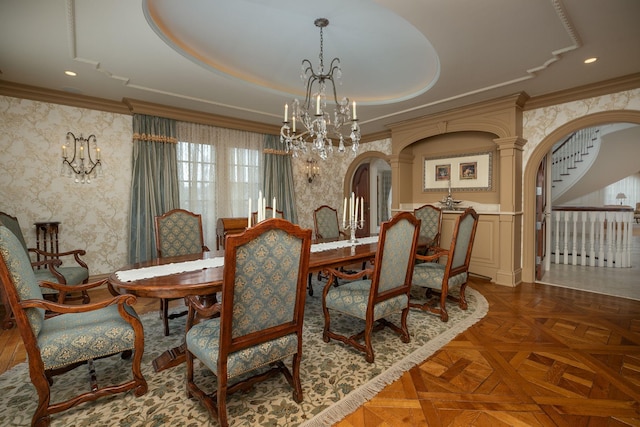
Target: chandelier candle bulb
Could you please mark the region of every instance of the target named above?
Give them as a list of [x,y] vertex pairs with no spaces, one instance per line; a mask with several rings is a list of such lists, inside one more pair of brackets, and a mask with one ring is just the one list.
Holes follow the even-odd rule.
[[[284,122],[287,123],[288,121],[288,104],[285,104],[284,115]],[[295,118],[294,119],[295,121]]]
[[63,154],[63,158],[65,158],[66,160],[67,156],[67,152],[66,145],[64,145],[62,146]]
[[360,201],[359,198],[356,198],[355,200],[354,217],[357,221],[358,216],[359,204]]
[[353,120],[355,121],[357,120],[356,107],[356,101],[353,101]]
[[320,114],[320,95],[318,95],[316,101],[316,115],[319,116]]
[[277,198],[273,197],[272,215],[272,218],[276,218],[276,199]]
[[360,202],[361,208],[360,222],[364,221],[364,201],[362,196],[361,199],[361,204]]
[[296,119],[294,115],[292,118],[292,131],[295,135],[296,129]]
[[248,224],[247,228],[251,228],[251,221],[252,211],[251,207],[252,201],[251,203],[251,198],[249,198],[248,203],[248,220],[247,224]]

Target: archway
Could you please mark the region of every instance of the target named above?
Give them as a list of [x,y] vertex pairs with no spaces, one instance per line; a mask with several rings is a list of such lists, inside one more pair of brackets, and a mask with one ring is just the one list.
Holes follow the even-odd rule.
[[540,163],[556,142],[566,135],[584,128],[617,122],[622,122],[640,124],[640,112],[628,110],[615,110],[596,113],[584,116],[564,124],[556,129],[543,139],[533,151],[525,167],[523,178],[523,262],[522,276],[523,281],[531,283],[535,282],[535,243],[536,215],[535,211],[536,183],[537,174]]
[[390,199],[381,195],[389,193],[391,186],[391,169],[388,156],[381,152],[375,151],[368,151],[360,154],[351,162],[346,172],[343,184],[343,190],[344,194],[348,194],[353,190],[354,178],[357,172],[362,170],[363,165],[367,165],[367,182],[369,187],[367,191],[360,193],[366,198],[365,202],[367,223],[369,224],[369,230],[362,230],[361,235],[378,232],[379,225],[382,221],[386,221],[390,215]]

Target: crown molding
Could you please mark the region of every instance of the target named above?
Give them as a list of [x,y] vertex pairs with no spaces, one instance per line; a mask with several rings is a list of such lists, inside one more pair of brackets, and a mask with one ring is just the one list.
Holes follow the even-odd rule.
[[530,98],[525,104],[523,108],[524,111],[547,107],[566,103],[620,92],[635,89],[640,87],[640,73],[636,73],[617,78],[600,82],[551,93]]
[[61,91],[21,84],[0,80],[0,95],[12,97],[64,105],[122,114],[130,114],[129,109],[122,102],[109,100]]
[[225,128],[240,130],[265,134],[280,135],[280,128],[277,126],[223,116],[186,109],[172,107],[129,98],[123,98],[122,102],[126,105],[132,114],[145,114],[169,118],[177,120],[202,124]]

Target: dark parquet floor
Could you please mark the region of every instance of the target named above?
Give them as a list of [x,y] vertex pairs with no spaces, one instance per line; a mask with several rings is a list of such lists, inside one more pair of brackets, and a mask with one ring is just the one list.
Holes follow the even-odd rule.
[[[547,285],[523,284],[515,288],[499,286],[473,277],[470,285],[483,294],[489,303],[488,315],[421,364],[406,372],[400,379],[389,385],[376,396],[336,425],[342,427],[409,426],[640,426],[640,301],[613,297]],[[0,373],[25,360],[24,350],[18,333],[14,330],[0,331]],[[158,300],[139,299],[136,309],[141,313],[158,309]]]

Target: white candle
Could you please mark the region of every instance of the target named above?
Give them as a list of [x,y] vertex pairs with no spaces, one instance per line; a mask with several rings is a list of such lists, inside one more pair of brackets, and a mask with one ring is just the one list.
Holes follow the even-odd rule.
[[320,95],[317,96],[316,105],[316,115],[320,115]]
[[66,145],[64,145],[62,146],[63,154],[63,158],[67,158],[67,152]]
[[354,100],[352,105],[353,107],[353,120],[357,120],[356,107],[356,103]]
[[359,200],[360,202],[359,198],[356,198],[355,201],[354,216],[354,220],[358,221],[358,216]]
[[265,220],[266,218],[266,198],[263,197],[262,206],[262,220]]
[[284,122],[288,122],[288,104],[285,104],[284,115]]
[[276,199],[274,196],[273,201],[272,209],[273,215],[273,216],[271,217],[276,218]]
[[262,220],[262,200],[263,200],[261,191],[259,191],[258,205],[257,208],[257,222],[261,222]]
[[346,217],[347,211],[346,213],[347,207],[347,199],[348,198],[344,197],[343,206],[343,228],[347,227],[346,226]]
[[361,215],[360,220],[363,221],[364,221],[364,200],[361,196]]
[[80,146],[80,159],[84,159],[84,147],[82,146]]
[[246,228],[250,228],[251,226],[251,220],[252,212],[251,205],[252,203],[251,198],[249,198],[248,203],[248,223],[247,221],[248,227]]
[[293,123],[292,130],[294,134],[296,131],[296,121],[295,114],[292,118]]
[[351,221],[351,219],[353,216],[353,193],[349,200],[349,221]]
[[100,148],[96,147],[96,159],[99,160],[100,160]]

